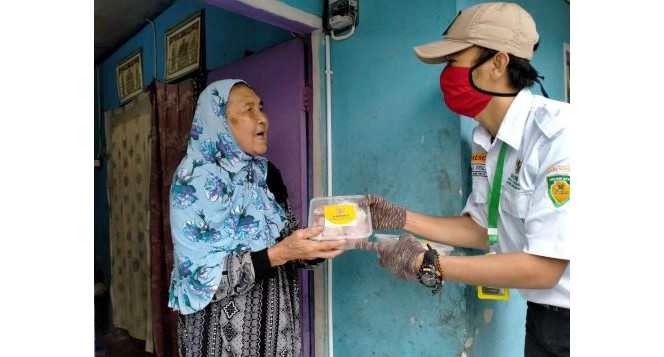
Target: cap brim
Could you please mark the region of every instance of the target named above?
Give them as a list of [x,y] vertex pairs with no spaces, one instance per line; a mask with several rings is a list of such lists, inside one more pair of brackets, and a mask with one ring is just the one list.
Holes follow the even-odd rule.
[[452,40],[445,39],[438,41],[414,47],[414,50],[418,58],[423,62],[430,64],[437,64],[445,62],[445,56],[452,54],[473,46],[471,43],[454,41]]

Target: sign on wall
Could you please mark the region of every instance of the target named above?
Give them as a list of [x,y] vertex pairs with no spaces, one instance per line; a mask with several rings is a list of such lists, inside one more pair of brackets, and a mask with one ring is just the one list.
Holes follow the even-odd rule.
[[204,69],[204,22],[204,11],[200,10],[173,27],[165,33],[166,41],[165,81],[170,82],[183,78],[189,74]]
[[143,88],[142,67],[142,49],[141,47],[118,62],[116,69],[116,74],[118,93],[120,103],[123,104],[129,101],[142,92]]

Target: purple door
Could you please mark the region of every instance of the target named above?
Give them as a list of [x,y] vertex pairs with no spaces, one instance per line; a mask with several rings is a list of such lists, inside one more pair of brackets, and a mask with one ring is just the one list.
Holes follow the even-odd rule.
[[304,44],[300,39],[294,39],[208,73],[208,83],[222,79],[242,79],[248,82],[264,102],[264,110],[270,121],[267,158],[279,168],[288,190],[290,202],[295,215],[300,219],[301,225],[306,225],[307,213],[307,186],[306,175],[307,171],[306,124],[306,114],[304,104],[305,77]]
[[[278,167],[287,187],[291,206],[302,227],[307,225],[307,160],[306,111],[304,103],[305,83],[304,42],[299,39],[294,39],[208,73],[208,83],[222,79],[242,79],[248,82],[264,102],[264,110],[271,122],[268,136],[268,150],[266,157]],[[311,274],[307,271],[301,271],[302,344],[304,357],[313,356],[312,345],[313,330],[312,319],[313,305],[309,300],[311,288]]]

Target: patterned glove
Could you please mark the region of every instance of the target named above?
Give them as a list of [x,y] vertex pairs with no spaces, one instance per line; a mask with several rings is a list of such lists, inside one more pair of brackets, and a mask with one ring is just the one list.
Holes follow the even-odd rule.
[[403,229],[406,219],[406,209],[391,203],[382,197],[369,194],[365,196],[364,200],[359,204],[364,206],[368,205],[371,211],[372,225],[374,229],[383,230],[394,230]]
[[414,264],[419,253],[423,253],[427,250],[410,234],[402,234],[397,243],[378,243],[361,241],[356,244],[354,248],[374,251],[377,253],[380,265],[387,269],[398,278],[404,280],[412,280],[417,279],[418,271]]

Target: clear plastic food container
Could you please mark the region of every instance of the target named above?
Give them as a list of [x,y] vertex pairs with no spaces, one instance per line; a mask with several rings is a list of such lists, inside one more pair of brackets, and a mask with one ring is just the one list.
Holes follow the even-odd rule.
[[360,202],[365,198],[361,195],[356,195],[352,196],[341,196],[321,197],[313,198],[310,203],[309,208],[309,226],[324,226],[325,228],[321,234],[311,238],[315,240],[335,240],[340,239],[353,240],[366,239],[372,235],[373,231],[371,223],[371,215],[369,207],[364,207],[360,206]]

